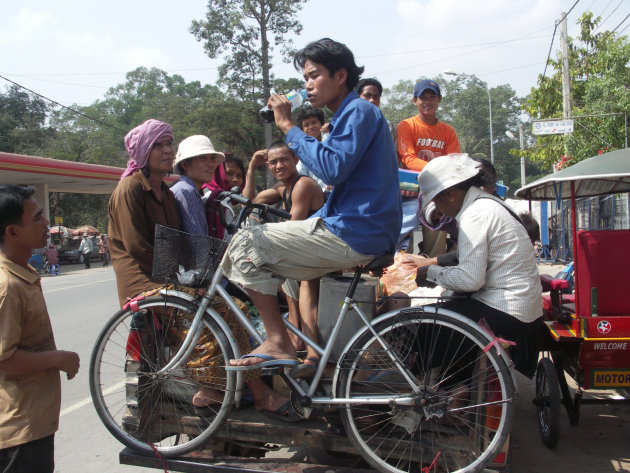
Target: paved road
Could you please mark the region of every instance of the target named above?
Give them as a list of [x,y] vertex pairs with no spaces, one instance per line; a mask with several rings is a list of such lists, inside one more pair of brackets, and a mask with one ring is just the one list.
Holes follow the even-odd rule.
[[[148,469],[118,465],[118,454],[122,447],[105,429],[98,418],[91,402],[87,380],[89,359],[96,336],[107,319],[118,309],[114,275],[112,268],[103,269],[95,263],[89,271],[78,265],[62,267],[62,277],[43,277],[42,284],[54,327],[57,344],[60,348],[75,350],[81,355],[81,370],[75,380],[62,380],[63,395],[60,428],[56,438],[56,473],[137,473],[153,471]],[[580,424],[577,428],[570,427],[564,411],[561,419],[563,429],[559,446],[554,452],[545,448],[539,439],[535,408],[531,403],[533,396],[533,382],[519,375],[520,400],[516,404],[516,414],[512,431],[512,473],[565,473],[588,472],[609,473],[630,470],[630,405],[616,406],[583,406]],[[541,272],[556,274],[560,267],[540,266]]]
[[96,261],[88,271],[81,265],[61,265],[62,275],[57,277],[42,277],[42,286],[52,322],[58,348],[72,350],[80,353],[81,369],[75,379],[68,381],[62,375],[62,399],[60,427],[56,437],[56,462],[55,473],[138,473],[150,471],[144,468],[123,466],[118,463],[118,454],[123,446],[110,435],[99,420],[91,401],[88,382],[88,368],[92,347],[102,326],[118,309],[114,271],[110,268],[102,268]]

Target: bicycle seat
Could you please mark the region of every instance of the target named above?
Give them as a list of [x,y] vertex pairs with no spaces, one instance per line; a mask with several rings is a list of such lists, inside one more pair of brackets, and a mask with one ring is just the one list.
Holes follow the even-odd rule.
[[365,265],[359,267],[360,272],[370,272],[368,271],[376,272],[380,272],[384,268],[389,266],[393,264],[394,260],[394,254],[385,254],[375,258],[371,261]]

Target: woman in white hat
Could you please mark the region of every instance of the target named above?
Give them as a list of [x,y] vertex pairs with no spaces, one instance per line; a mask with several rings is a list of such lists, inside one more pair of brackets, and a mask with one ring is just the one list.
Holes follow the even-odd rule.
[[457,220],[459,226],[458,245],[458,264],[454,266],[432,265],[418,268],[416,281],[419,286],[437,285],[456,292],[471,293],[469,297],[448,301],[440,305],[477,321],[484,317],[496,335],[512,340],[523,339],[535,334],[537,323],[542,315],[540,279],[530,239],[520,219],[502,201],[479,188],[483,182],[477,162],[464,155],[459,154],[439,157],[430,161],[419,175],[419,186],[424,196],[423,208],[432,201],[440,212]]
[[[208,236],[208,223],[201,197],[202,186],[212,180],[217,166],[225,161],[225,155],[215,150],[211,141],[207,136],[199,135],[193,135],[183,140],[179,145],[173,167],[174,171],[180,175],[180,179],[171,189],[176,199],[183,229],[189,233]],[[288,397],[274,391],[263,382],[259,373],[246,374],[244,380],[252,395],[257,410],[261,411],[265,414],[283,420],[291,421],[301,419],[292,410]],[[221,391],[208,387],[203,387],[192,397],[192,404],[196,407],[202,407],[216,403],[223,395]],[[247,334],[241,325],[228,321],[237,338],[242,345],[242,350],[251,350]],[[209,372],[213,373],[217,366],[206,366]],[[210,352],[217,347],[213,345],[207,347]],[[219,358],[210,356],[209,359]]]
[[189,233],[204,235],[208,235],[208,226],[204,206],[201,199],[201,187],[212,180],[217,166],[226,160],[224,154],[215,150],[211,141],[207,136],[199,135],[193,135],[183,140],[179,145],[173,167],[174,171],[180,175],[180,179],[171,189],[176,198],[183,229]]

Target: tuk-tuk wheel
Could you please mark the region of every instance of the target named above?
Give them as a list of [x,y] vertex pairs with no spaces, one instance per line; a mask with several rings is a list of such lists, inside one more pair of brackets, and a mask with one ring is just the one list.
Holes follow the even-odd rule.
[[543,443],[549,448],[552,449],[556,447],[558,443],[560,434],[560,394],[559,383],[555,367],[551,359],[547,358],[543,358],[539,361],[536,373],[536,396],[534,400],[537,410],[539,427]]

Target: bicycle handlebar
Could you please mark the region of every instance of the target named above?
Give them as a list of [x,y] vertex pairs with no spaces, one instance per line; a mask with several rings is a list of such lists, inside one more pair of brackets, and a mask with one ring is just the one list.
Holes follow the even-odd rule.
[[257,209],[261,210],[261,215],[264,219],[265,214],[268,213],[272,214],[284,219],[291,219],[291,214],[290,213],[267,204],[254,203],[249,199],[241,195],[241,190],[239,187],[235,187],[228,191],[221,192],[217,197],[217,200],[227,200],[232,203],[244,205],[244,209],[240,213],[236,224],[234,230],[240,227],[252,210]]

